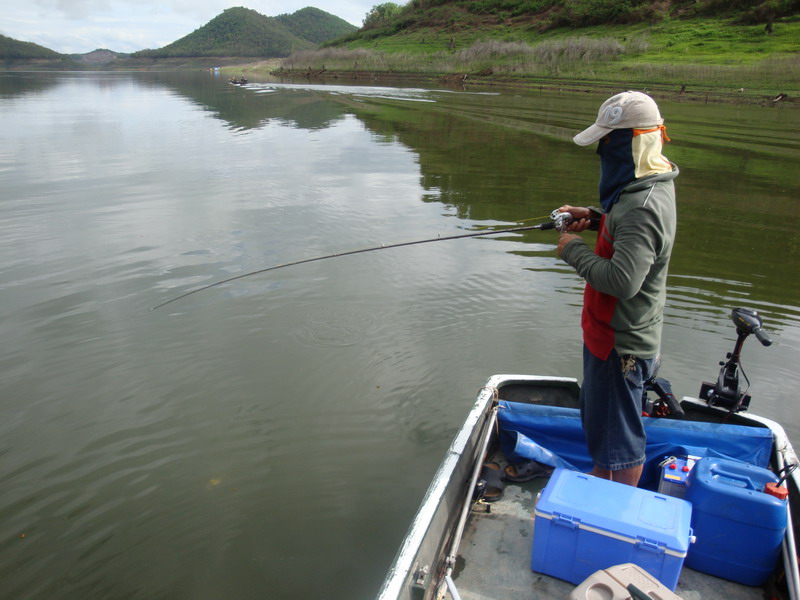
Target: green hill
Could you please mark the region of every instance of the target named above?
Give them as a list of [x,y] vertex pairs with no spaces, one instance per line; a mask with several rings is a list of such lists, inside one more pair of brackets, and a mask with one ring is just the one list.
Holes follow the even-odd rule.
[[[462,53],[460,70],[465,60],[478,64],[488,50],[495,54],[481,66],[473,64],[470,71],[497,67],[498,52],[510,55],[500,65],[512,70],[522,54],[530,54],[521,61],[539,63],[554,72],[565,58],[575,63],[594,64],[598,62],[680,64],[746,65],[772,58],[796,62],[800,55],[800,0],[412,0],[403,7],[389,2],[373,7],[359,31],[330,42],[326,46],[396,54]],[[462,56],[470,47],[475,49],[471,56]],[[508,44],[525,44],[516,49]],[[506,45],[489,47],[489,43]]]
[[283,24],[290,32],[299,37],[315,44],[321,44],[357,31],[355,26],[344,20],[319,9],[311,7],[307,7],[290,14],[278,15],[275,20]]
[[797,20],[800,10],[800,0],[658,0],[412,0],[402,7],[390,2],[374,6],[367,16],[364,27],[357,33],[349,36],[348,40],[371,39],[422,30],[457,33],[467,32],[474,29],[493,30],[497,37],[513,32],[523,33],[530,37],[560,28],[578,29],[597,26],[613,26],[642,24],[653,25],[668,20],[725,19],[733,25],[760,25],[770,32],[776,21]]
[[373,6],[359,31],[326,43],[313,52],[299,52],[283,60],[277,72],[285,76],[294,73],[309,73],[318,78],[346,77],[363,78],[367,72],[374,78],[431,77],[461,85],[465,82],[494,84],[553,85],[559,88],[580,89],[610,83],[632,89],[668,87],[701,99],[709,89],[725,90],[725,94],[762,101],[766,95],[796,98],[800,93],[800,0],[412,0],[403,6],[390,2]]
[[[145,50],[131,54],[133,58],[149,57],[156,58],[185,57],[284,57],[296,51],[312,49],[322,41],[328,41],[355,30],[354,26],[347,24],[337,17],[316,9],[307,8],[290,15],[278,17],[267,17],[251,9],[236,7],[228,9],[192,33],[160,49],[154,50]],[[346,29],[342,24],[350,25]]]
[[63,55],[44,47],[31,42],[24,42],[0,34],[0,58],[7,59],[61,59]]

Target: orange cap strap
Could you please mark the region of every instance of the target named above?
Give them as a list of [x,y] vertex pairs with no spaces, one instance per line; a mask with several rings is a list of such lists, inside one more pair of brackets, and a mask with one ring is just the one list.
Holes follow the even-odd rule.
[[649,129],[633,129],[633,137],[640,135],[657,131],[661,131],[662,143],[671,142],[670,138],[666,135],[666,126],[662,125],[657,126],[657,127]]

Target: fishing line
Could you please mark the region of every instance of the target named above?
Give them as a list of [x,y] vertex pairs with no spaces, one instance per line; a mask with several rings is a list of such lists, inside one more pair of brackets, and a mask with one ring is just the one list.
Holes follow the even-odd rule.
[[[545,218],[552,217],[552,215],[544,215],[544,216],[528,218],[529,219],[523,219],[516,221],[519,223],[525,223],[531,221],[539,221]],[[487,229],[495,226],[492,225],[476,225],[475,227],[478,229]]]
[[289,262],[245,273],[199,287],[154,306],[152,311],[196,293],[227,283],[255,275],[275,270],[312,262],[375,251],[428,243],[491,235],[497,234],[518,232],[532,230],[542,230],[557,229],[558,222],[546,222],[540,224],[503,229],[473,232],[469,233],[391,244],[353,250]]

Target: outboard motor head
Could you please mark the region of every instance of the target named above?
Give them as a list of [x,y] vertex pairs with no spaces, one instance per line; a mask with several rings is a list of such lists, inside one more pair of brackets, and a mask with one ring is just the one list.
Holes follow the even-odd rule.
[[751,397],[741,390],[739,382],[739,368],[741,351],[744,341],[750,334],[754,334],[763,346],[770,346],[772,342],[762,328],[762,320],[759,314],[754,310],[746,308],[734,308],[731,313],[731,319],[736,327],[737,339],[733,352],[727,354],[727,362],[720,362],[721,368],[716,384],[706,382],[702,384],[699,397],[704,400],[710,405],[728,408],[732,413],[747,410]]
[[771,339],[762,331],[762,320],[759,314],[754,310],[746,308],[734,308],[731,313],[731,318],[737,329],[737,334],[745,337],[750,334],[755,334],[758,340],[765,346],[771,345]]

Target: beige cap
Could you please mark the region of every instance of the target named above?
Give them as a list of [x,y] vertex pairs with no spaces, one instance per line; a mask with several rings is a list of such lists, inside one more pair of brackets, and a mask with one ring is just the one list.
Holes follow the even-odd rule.
[[628,91],[616,95],[605,101],[600,108],[596,122],[573,138],[573,140],[577,145],[586,146],[598,141],[612,130],[616,129],[649,128],[660,126],[663,122],[657,105],[651,97],[641,92]]

